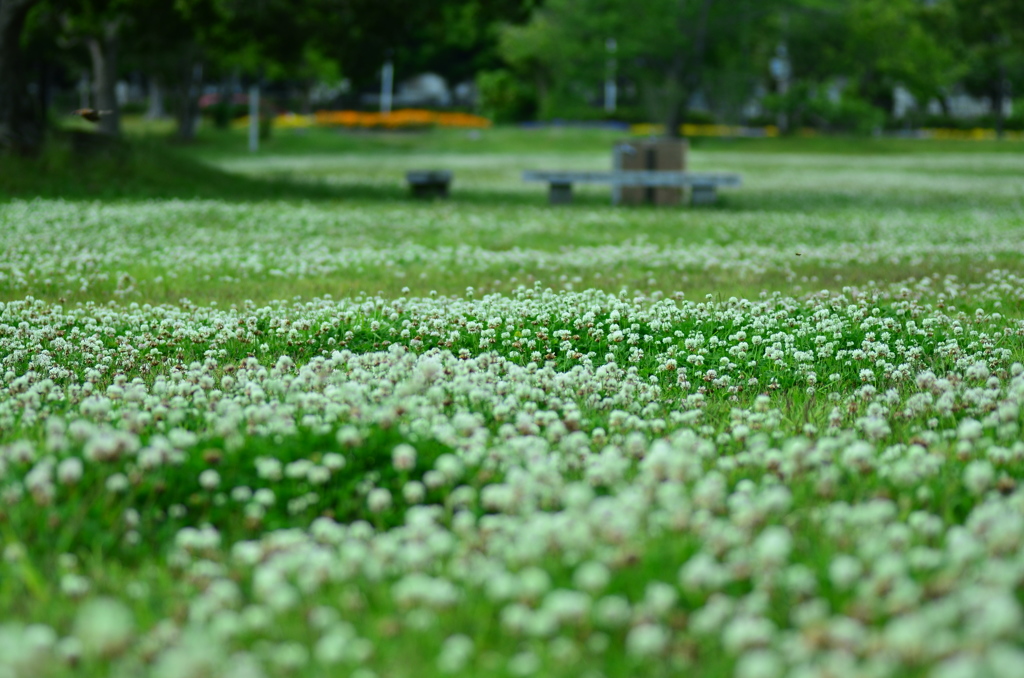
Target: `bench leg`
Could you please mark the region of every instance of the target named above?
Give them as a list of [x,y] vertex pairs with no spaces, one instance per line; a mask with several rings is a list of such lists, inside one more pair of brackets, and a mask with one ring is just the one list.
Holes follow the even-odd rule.
[[412,193],[414,197],[427,199],[434,198],[446,198],[449,194],[449,182],[433,182],[431,183],[421,183],[411,184]]
[[570,204],[572,201],[572,183],[551,183],[549,187],[549,203],[553,205],[558,204]]
[[715,203],[717,197],[715,185],[693,185],[691,191],[691,205],[707,205]]

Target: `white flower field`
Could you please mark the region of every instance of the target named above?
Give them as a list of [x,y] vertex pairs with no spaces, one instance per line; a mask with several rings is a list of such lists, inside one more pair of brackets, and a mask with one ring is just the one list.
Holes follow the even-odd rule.
[[[517,186],[507,204],[410,202],[6,201],[0,211],[0,678],[77,675],[182,678],[481,676],[677,676],[755,678],[1017,677],[1024,674],[1024,200],[1018,155],[943,157],[919,172],[909,156],[797,161],[723,154],[697,161],[746,171],[749,186],[714,209],[610,209],[597,194],[568,209],[549,208]],[[483,156],[481,174],[462,185],[480,188],[504,161]],[[338,175],[359,181],[356,163]]]

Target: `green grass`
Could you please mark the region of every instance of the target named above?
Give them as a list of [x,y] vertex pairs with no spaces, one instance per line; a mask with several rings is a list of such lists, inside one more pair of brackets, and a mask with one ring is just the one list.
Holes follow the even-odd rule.
[[[836,661],[824,636],[828,617],[863,624],[862,662],[881,652],[893,675],[928,675],[952,650],[888,648],[887,624],[915,612],[969,656],[1022,642],[1019,625],[995,630],[975,619],[985,596],[1024,599],[1024,589],[1005,575],[1018,567],[1024,449],[1019,444],[1024,286],[1024,145],[865,139],[697,140],[691,168],[741,172],[745,183],[708,208],[611,207],[603,188],[584,187],[572,206],[548,206],[544,187],[519,181],[523,168],[604,169],[617,133],[574,129],[450,131],[423,133],[277,132],[256,155],[246,152],[244,133],[204,130],[194,145],[177,146],[132,120],[129,144],[94,155],[76,155],[63,137],[36,163],[0,157],[0,676],[55,675],[217,675],[256,656],[270,676],[375,675],[381,678],[446,675],[437,663],[441,645],[456,633],[472,639],[475,651],[459,674],[521,677],[534,659],[542,676],[732,676],[739,654],[716,628],[697,632],[694,622],[719,595],[806,641],[815,661]],[[626,598],[634,610],[620,626],[587,616],[544,627],[543,591],[500,594],[500,577],[533,575],[552,590],[576,590],[576,568],[590,559],[608,567],[606,593]],[[110,628],[82,611],[81,600],[113,596],[135,617],[123,647],[85,648],[77,661],[17,624],[44,623],[62,638]],[[402,174],[415,167],[448,167],[457,173],[450,200],[423,202],[408,197]],[[627,650],[632,626],[646,621],[670,631],[674,641],[648,658]],[[757,540],[771,527],[793,533],[784,570],[755,558]],[[404,526],[411,481],[422,481],[436,526]],[[680,583],[694,555],[711,553],[728,583]],[[847,589],[829,568],[839,555],[853,555],[866,571]],[[327,454],[344,454],[345,464],[315,482],[288,463],[326,464]],[[343,635],[343,663],[331,666],[317,648],[328,629]],[[46,485],[52,464],[82,459],[78,481]],[[824,604],[826,618],[797,629],[794,612],[808,600]],[[989,459],[994,468],[980,493],[967,484],[967,469]],[[399,443],[416,447],[416,464],[400,472],[390,456]],[[668,584],[678,596],[659,612],[648,585]],[[802,662],[777,635],[767,645],[793,669]],[[534,614],[525,631],[507,620],[517,602]],[[501,482],[514,493],[506,505],[483,494]],[[367,501],[373,490],[387,490],[391,505],[375,511]],[[938,533],[911,527],[924,513],[938,521]],[[960,606],[956,615],[928,613],[932,602]],[[278,664],[297,652],[309,660],[295,669]],[[260,458],[276,458],[286,470],[260,470]],[[180,656],[168,649],[188,629]],[[252,491],[273,490],[265,505]]]
[[[756,297],[762,290],[800,293],[949,274],[966,283],[979,283],[993,267],[1020,272],[1020,253],[1013,247],[1024,210],[1024,195],[1018,178],[1024,170],[1024,147],[1014,144],[867,139],[804,138],[695,141],[689,164],[696,170],[736,171],[743,176],[743,188],[722,190],[719,204],[706,208],[610,207],[607,187],[579,186],[575,205],[553,208],[546,205],[546,187],[520,181],[522,169],[601,169],[608,166],[608,149],[621,133],[565,128],[526,130],[500,128],[473,133],[461,130],[392,133],[280,129],[255,155],[247,152],[244,132],[205,129],[193,145],[174,145],[136,121],[128,121],[131,143],[115,152],[76,156],[60,137],[40,163],[1,158],[0,197],[101,200],[120,210],[149,199],[213,200],[235,205],[251,214],[267,209],[287,220],[292,205],[308,212],[318,226],[305,225],[297,241],[268,223],[233,238],[234,244],[275,242],[287,248],[314,237],[324,248],[392,246],[407,243],[430,249],[458,246],[503,253],[517,248],[555,253],[565,247],[615,247],[624,242],[679,249],[744,243],[776,250],[774,264],[739,272],[716,265],[645,266],[637,260],[610,267],[557,259],[539,269],[525,261],[511,265],[443,267],[424,261],[337,274],[282,277],[249,276],[244,284],[212,284],[205,276],[171,275],[148,256],[132,256],[108,271],[109,282],[91,285],[85,292],[56,283],[32,285],[36,297],[80,301],[116,298],[114,281],[122,272],[139,281],[137,300],[235,303],[328,294],[338,298],[361,292],[461,294],[470,285],[480,293],[505,292],[539,280],[554,287],[682,291],[697,299],[704,295]],[[954,247],[982,236],[996,243],[988,257],[926,254],[824,261],[813,253],[846,242],[864,250],[874,240],[898,246],[925,240]],[[153,215],[151,239],[174,241],[179,231],[230,238],[241,212],[218,214],[199,202],[169,218]],[[410,198],[402,177],[407,169],[433,167],[455,170],[451,200],[427,203]],[[25,289],[0,284],[0,298],[20,298]],[[205,270],[215,279],[234,273]]]

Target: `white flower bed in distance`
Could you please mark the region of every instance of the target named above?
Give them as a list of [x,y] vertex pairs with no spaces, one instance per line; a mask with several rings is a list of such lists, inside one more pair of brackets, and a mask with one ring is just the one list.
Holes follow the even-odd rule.
[[[13,298],[44,291],[56,297],[102,290],[127,300],[139,298],[167,282],[185,277],[238,289],[242,299],[252,281],[351,277],[371,273],[396,277],[452,271],[502,277],[531,273],[554,284],[559,273],[604,273],[633,269],[649,274],[718,271],[735,280],[754,280],[772,272],[793,280],[797,267],[920,266],[1021,257],[1024,251],[1016,220],[1002,213],[968,212],[953,218],[900,213],[869,220],[852,218],[838,227],[835,220],[793,213],[705,216],[707,239],[682,238],[694,228],[683,216],[668,217],[655,213],[627,217],[606,211],[578,213],[569,220],[552,211],[533,207],[510,208],[510,218],[500,218],[483,208],[452,212],[394,207],[339,209],[285,204],[236,205],[214,201],[170,201],[123,205],[16,200],[0,207],[0,293]],[[671,226],[681,237],[656,244],[637,234],[633,222],[646,227],[676,218]],[[424,239],[473,244],[429,246],[416,241]],[[547,243],[547,248],[506,245],[528,240]],[[558,245],[581,239],[593,244]]]

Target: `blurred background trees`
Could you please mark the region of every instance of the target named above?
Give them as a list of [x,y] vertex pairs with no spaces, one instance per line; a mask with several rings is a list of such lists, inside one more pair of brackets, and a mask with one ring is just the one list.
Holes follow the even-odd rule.
[[1023,124],[1024,116],[1011,104],[1024,83],[1024,3],[1019,0],[649,0],[641,6],[626,0],[304,0],[0,0],[0,146],[25,154],[38,152],[47,126],[46,117],[80,105],[111,111],[99,125],[109,137],[120,134],[122,109],[155,117],[173,113],[179,139],[192,139],[202,109],[213,124],[224,126],[245,110],[245,90],[254,83],[267,87],[272,108],[307,113],[318,107],[372,108],[378,106],[382,63],[392,63],[399,81],[429,73],[443,90],[433,105],[477,110],[500,122],[562,118],[661,122],[671,134],[685,122],[775,124],[785,132],[806,127],[860,133],[930,124],[990,124],[1000,131]]

